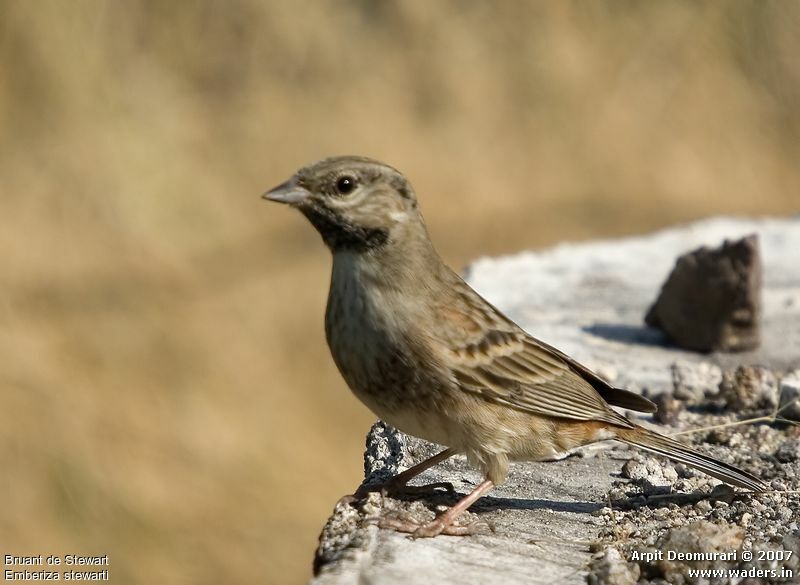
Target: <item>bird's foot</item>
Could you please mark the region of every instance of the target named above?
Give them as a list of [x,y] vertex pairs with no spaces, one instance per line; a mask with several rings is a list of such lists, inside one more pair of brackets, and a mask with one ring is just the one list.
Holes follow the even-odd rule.
[[381,528],[391,529],[396,531],[410,534],[414,538],[428,538],[437,536],[441,534],[455,536],[467,536],[477,534],[483,532],[489,528],[487,523],[479,520],[464,526],[454,524],[441,517],[438,517],[432,521],[426,523],[422,523],[394,518],[381,518],[378,525]]

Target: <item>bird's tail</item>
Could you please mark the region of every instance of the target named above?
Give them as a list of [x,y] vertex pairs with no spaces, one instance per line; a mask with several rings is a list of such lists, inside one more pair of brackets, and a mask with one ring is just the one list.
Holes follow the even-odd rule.
[[765,491],[769,488],[763,481],[754,475],[711,457],[698,452],[672,439],[640,427],[630,429],[619,429],[617,439],[653,453],[692,467],[729,484],[745,489],[757,492]]

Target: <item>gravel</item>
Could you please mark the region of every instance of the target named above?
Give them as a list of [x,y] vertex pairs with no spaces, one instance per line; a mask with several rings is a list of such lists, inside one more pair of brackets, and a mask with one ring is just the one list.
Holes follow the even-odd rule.
[[[622,476],[608,493],[609,505],[596,512],[601,521],[599,538],[592,548],[597,551],[588,578],[588,583],[797,583],[800,575],[800,528],[800,427],[774,418],[779,376],[760,367],[740,367],[733,371],[725,372],[718,387],[708,386],[701,392],[685,393],[693,397],[683,402],[684,408],[674,408],[670,417],[672,434],[682,433],[682,440],[713,456],[754,473],[769,483],[772,491],[759,494],[750,494],[735,490],[699,472],[636,452],[616,450],[617,454],[629,457],[622,470]],[[668,559],[670,553],[721,553],[718,558],[707,560]],[[744,578],[730,574],[700,577],[690,572],[703,569],[745,571]],[[742,558],[743,551],[751,551],[753,559]],[[723,553],[734,553],[736,558],[728,558]]]

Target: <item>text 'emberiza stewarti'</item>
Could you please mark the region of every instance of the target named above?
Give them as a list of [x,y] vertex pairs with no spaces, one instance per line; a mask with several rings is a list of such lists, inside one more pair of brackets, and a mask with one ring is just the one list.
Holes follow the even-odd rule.
[[594,373],[556,349],[532,337],[481,297],[441,260],[430,241],[413,189],[400,172],[373,159],[335,156],[303,168],[288,181],[265,194],[265,198],[295,206],[314,225],[333,254],[332,276],[325,320],[326,337],[336,364],[353,393],[382,420],[409,434],[449,447],[445,451],[397,476],[391,483],[396,487],[445,458],[462,452],[486,479],[460,501],[427,525],[417,526],[397,521],[392,526],[422,536],[468,533],[468,527],[453,526],[453,520],[490,489],[506,479],[509,461],[558,459],[581,445],[608,439],[616,439],[694,467],[729,484],[756,491],[767,489],[763,482],[751,474],[697,452],[673,440],[635,425],[610,406],[651,413],[656,405],[641,396],[610,385]]

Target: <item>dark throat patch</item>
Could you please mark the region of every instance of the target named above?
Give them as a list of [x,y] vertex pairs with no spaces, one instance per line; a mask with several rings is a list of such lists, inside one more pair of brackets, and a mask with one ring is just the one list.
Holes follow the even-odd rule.
[[353,224],[328,209],[316,207],[310,208],[302,208],[301,210],[318,231],[326,245],[333,251],[345,250],[357,252],[368,252],[384,246],[388,240],[388,230],[380,228],[370,228]]

